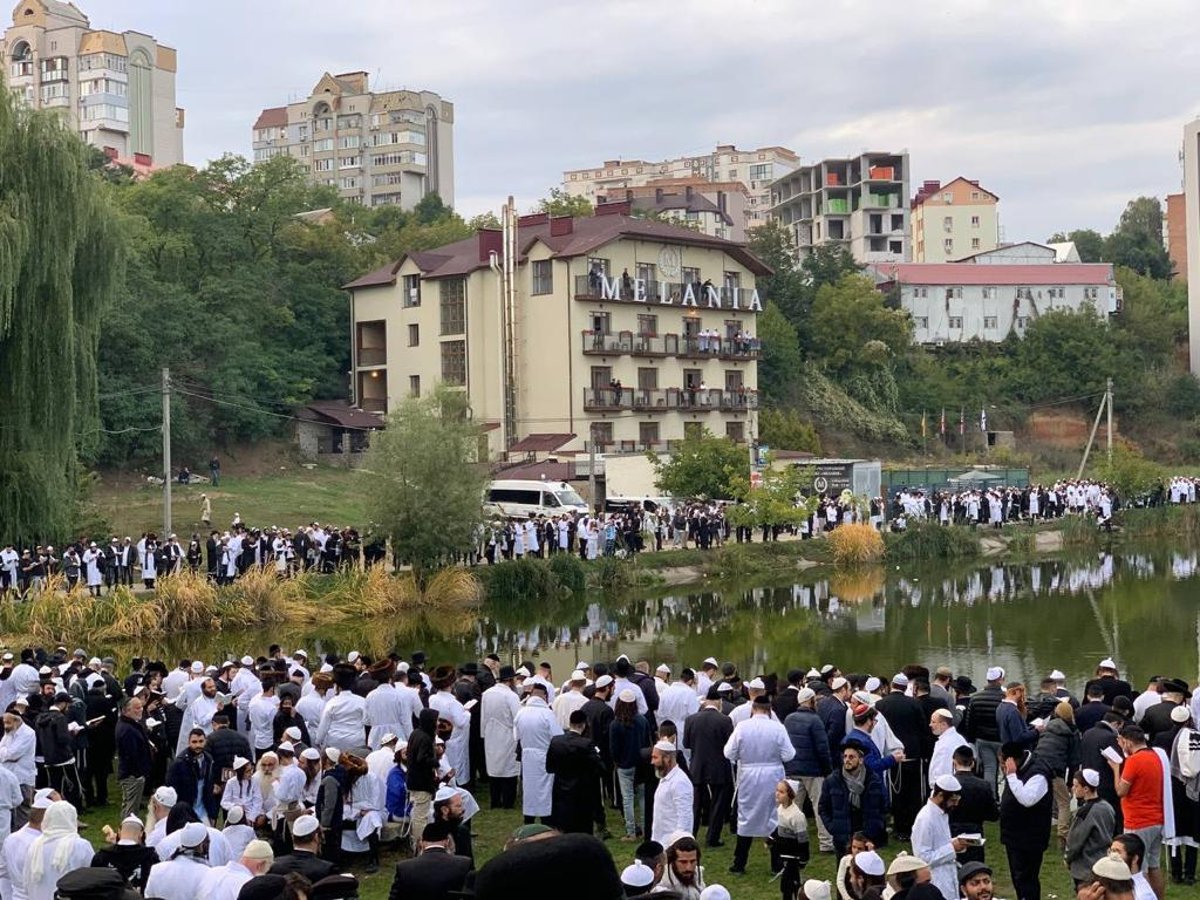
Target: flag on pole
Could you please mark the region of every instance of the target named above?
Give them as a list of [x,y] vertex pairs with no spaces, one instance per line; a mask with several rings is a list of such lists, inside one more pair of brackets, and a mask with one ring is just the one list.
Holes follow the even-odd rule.
[[980,421],[980,431],[986,433],[987,431],[987,417],[986,408],[981,408]]
[[959,429],[960,435],[965,435],[965,409],[960,406],[960,416]]
[[921,434],[924,439],[927,435],[927,421],[926,412],[923,410],[921,421]]
[[940,434],[944,437],[946,433],[946,421],[945,408],[943,407],[941,411],[940,422]]

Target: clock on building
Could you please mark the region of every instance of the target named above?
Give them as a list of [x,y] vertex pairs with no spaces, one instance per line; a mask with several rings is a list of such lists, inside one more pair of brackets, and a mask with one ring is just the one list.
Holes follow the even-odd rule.
[[658,268],[661,274],[668,278],[675,278],[679,276],[681,272],[681,254],[679,248],[671,246],[664,246],[660,252],[658,259]]

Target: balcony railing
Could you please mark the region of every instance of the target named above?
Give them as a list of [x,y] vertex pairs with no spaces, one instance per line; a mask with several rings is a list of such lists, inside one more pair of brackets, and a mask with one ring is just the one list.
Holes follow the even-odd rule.
[[358,366],[368,366],[385,365],[387,361],[387,352],[386,348],[367,348],[359,347],[357,353]]
[[611,388],[584,388],[584,410],[589,412],[632,411],[649,413],[679,411],[709,411],[739,412],[758,409],[758,393],[753,390],[729,390],[705,388]]
[[358,406],[365,411],[383,413],[387,413],[387,398],[361,397],[358,402]]
[[585,354],[606,356],[623,355],[646,357],[661,357],[672,356],[691,359],[715,358],[725,360],[751,360],[759,358],[762,346],[756,337],[748,336],[740,338],[702,338],[692,335],[682,335],[671,333],[660,335],[647,335],[626,331],[611,333],[586,330],[581,333],[582,350]]

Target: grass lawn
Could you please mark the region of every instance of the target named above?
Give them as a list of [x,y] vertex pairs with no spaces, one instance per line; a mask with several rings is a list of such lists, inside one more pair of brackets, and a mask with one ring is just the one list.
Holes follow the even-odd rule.
[[[730,875],[727,871],[732,862],[734,838],[726,833],[723,848],[701,850],[707,884],[723,884],[729,889],[734,900],[773,900],[780,897],[779,881],[771,881],[768,853],[762,843],[756,843],[751,851],[747,874],[743,876]],[[520,810],[494,811],[487,809],[487,791],[486,787],[477,792],[484,806],[472,821],[477,867],[499,852],[509,834],[523,823]],[[1047,850],[1042,871],[1042,895],[1045,900],[1066,900],[1074,895],[1071,878],[1054,848]],[[360,896],[365,900],[386,900],[392,881],[392,865],[402,857],[397,851],[384,850],[380,873],[368,877],[361,874],[361,864],[354,867],[361,880]],[[1014,894],[997,828],[993,822],[986,827],[987,861],[996,871],[996,897],[1013,898]],[[110,806],[84,813],[83,819],[89,826],[82,834],[96,847],[102,843],[101,829],[105,823],[118,828],[120,790],[110,778]],[[832,881],[836,873],[836,861],[831,854],[815,854],[801,877]],[[625,843],[616,837],[605,843],[614,857],[618,870],[631,863],[635,844]],[[608,810],[608,826],[615,836],[623,831],[619,811]],[[893,843],[880,851],[888,863],[900,849],[911,848]],[[816,848],[815,829],[810,823],[811,848]],[[1171,886],[1170,893],[1177,894],[1182,888]],[[545,896],[561,896],[553,890]]]
[[[314,521],[341,526],[349,525],[362,528],[367,522],[366,503],[357,471],[322,467],[311,469],[295,466],[280,474],[223,477],[218,488],[207,485],[172,486],[174,530],[182,537],[201,530],[201,493],[207,493],[212,505],[213,527],[222,530],[228,527],[236,512],[251,526],[277,526],[292,528]],[[105,481],[95,490],[94,501],[99,512],[119,536],[129,535],[135,539],[146,530],[162,530],[162,488],[145,483],[114,483]]]

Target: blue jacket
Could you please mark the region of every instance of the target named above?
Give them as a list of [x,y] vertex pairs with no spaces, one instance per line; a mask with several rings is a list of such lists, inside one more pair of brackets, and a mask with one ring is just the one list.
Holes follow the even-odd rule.
[[1015,703],[1001,702],[996,710],[996,719],[1001,743],[1015,742],[1021,745],[1023,749],[1034,750],[1039,734],[1036,728],[1026,723]]
[[388,776],[386,788],[386,808],[389,815],[397,819],[408,818],[406,776],[404,771],[398,766],[394,766]]
[[896,765],[896,758],[890,754],[886,756],[880,753],[869,733],[855,727],[846,737],[846,741],[855,740],[864,746],[867,752],[863,763],[871,771],[880,775]]
[[838,847],[849,846],[851,835],[856,830],[862,830],[870,840],[880,846],[886,838],[886,831],[884,821],[887,805],[886,793],[882,776],[868,769],[860,810],[862,815],[861,829],[855,829],[851,813],[850,795],[840,768],[825,778],[818,806],[818,815]]
[[826,731],[832,757],[836,757],[846,734],[846,717],[847,705],[836,697],[829,695],[818,701],[817,712],[821,719]]
[[786,717],[784,725],[796,753],[795,757],[785,764],[785,772],[790,777],[824,777],[832,771],[833,767],[827,732],[821,719],[815,711],[805,708],[799,708]]
[[650,747],[650,727],[644,715],[635,713],[630,727],[626,727],[618,720],[614,719],[609,729],[610,746],[613,763],[618,769],[627,769],[636,768],[643,763],[642,750]]

